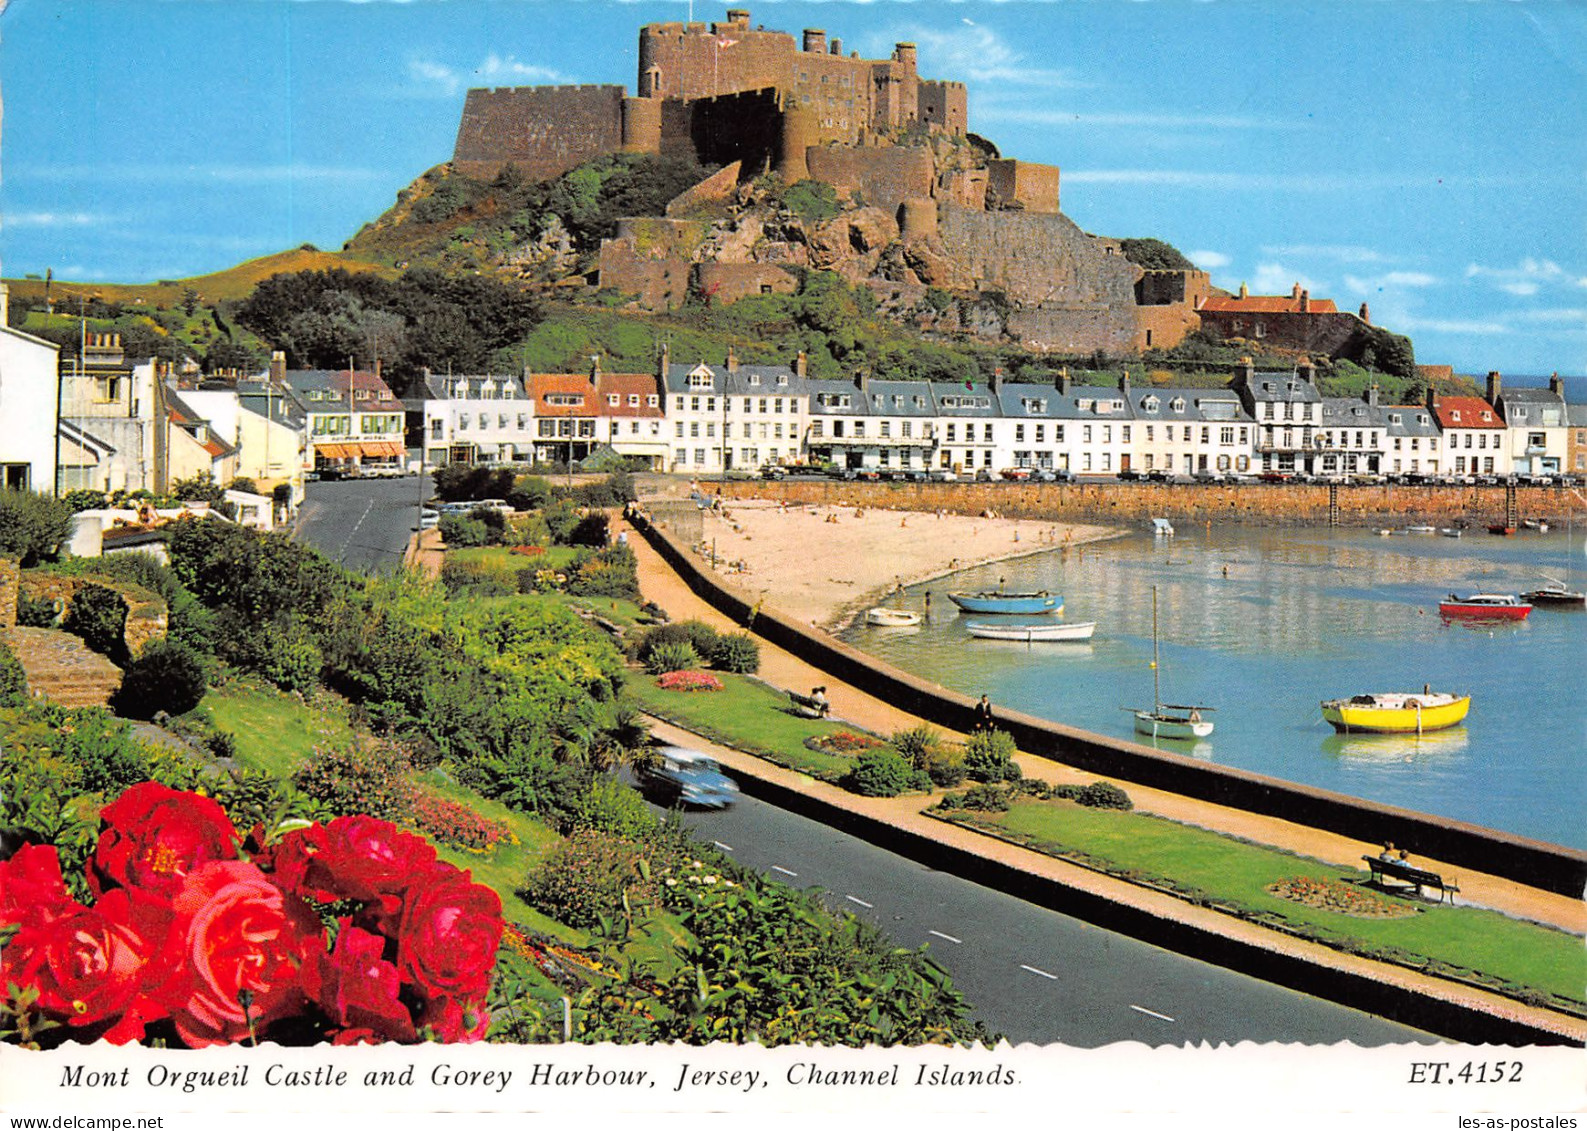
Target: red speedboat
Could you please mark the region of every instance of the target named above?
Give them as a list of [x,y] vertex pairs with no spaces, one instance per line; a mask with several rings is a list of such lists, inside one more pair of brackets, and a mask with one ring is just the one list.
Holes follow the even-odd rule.
[[1442,617],[1472,620],[1523,620],[1531,613],[1533,606],[1514,594],[1473,594],[1463,598],[1453,593],[1438,605]]

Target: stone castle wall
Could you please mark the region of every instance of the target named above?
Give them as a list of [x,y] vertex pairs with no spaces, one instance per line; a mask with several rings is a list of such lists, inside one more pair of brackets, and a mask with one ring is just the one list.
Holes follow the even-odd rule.
[[1004,208],[1014,206],[1029,212],[1056,213],[1060,212],[1060,171],[1059,167],[1007,159],[995,159],[988,164],[988,193]]
[[550,179],[588,160],[621,150],[623,141],[623,87],[613,85],[476,89],[468,91],[454,149],[453,164],[459,173],[479,179],[490,179],[506,164],[514,164],[532,180]]
[[924,148],[847,148],[816,146],[806,150],[807,168],[812,179],[830,184],[836,188],[840,197],[858,193],[864,203],[893,211],[906,199],[932,197],[935,179],[932,154]]
[[1254,313],[1221,311],[1200,311],[1199,320],[1225,338],[1261,339],[1268,346],[1339,355],[1367,326],[1354,313],[1342,312],[1328,313],[1294,312]]
[[945,253],[965,269],[979,288],[1002,291],[1013,308],[1007,326],[1029,348],[1070,352],[1100,349],[1120,353],[1133,350],[1137,338],[1134,287],[1140,271],[1121,256],[1106,254],[1092,239],[1064,215],[1021,212],[985,213],[944,205],[939,216],[939,229]]

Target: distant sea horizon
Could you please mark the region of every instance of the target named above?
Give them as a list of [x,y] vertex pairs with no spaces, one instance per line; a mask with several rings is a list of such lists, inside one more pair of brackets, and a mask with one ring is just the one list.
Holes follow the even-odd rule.
[[[1587,403],[1587,376],[1560,374],[1565,390],[1565,401],[1572,404]],[[1547,386],[1552,374],[1537,375],[1503,373],[1502,384],[1507,387],[1539,388]],[[1465,374],[1480,383],[1484,380],[1486,374]]]

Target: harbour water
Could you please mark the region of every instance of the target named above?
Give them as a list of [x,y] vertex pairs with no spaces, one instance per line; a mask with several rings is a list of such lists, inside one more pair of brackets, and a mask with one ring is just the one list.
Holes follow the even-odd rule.
[[[932,591],[930,622],[912,630],[851,626],[844,638],[894,664],[968,694],[988,693],[995,703],[1116,737],[1135,738],[1128,708],[1152,705],[1152,588],[1156,585],[1164,701],[1213,705],[1216,733],[1196,744],[1159,740],[1161,748],[1365,798],[1464,820],[1578,848],[1587,848],[1587,614],[1540,606],[1520,625],[1444,623],[1436,602],[1450,592],[1518,592],[1570,574],[1575,588],[1587,585],[1583,521],[1573,529],[1495,538],[1479,527],[1460,538],[1352,530],[1181,527],[1171,540],[1136,531],[1126,538],[994,564],[910,589],[888,605],[924,611],[926,590]],[[946,591],[996,589],[1001,582],[1010,590],[1046,589],[1064,595],[1063,620],[1098,622],[1092,642],[1023,644],[970,638],[960,614]],[[1463,727],[1421,736],[1338,736],[1320,716],[1319,701],[1369,691],[1419,691],[1424,687],[1473,695],[1472,711]]]

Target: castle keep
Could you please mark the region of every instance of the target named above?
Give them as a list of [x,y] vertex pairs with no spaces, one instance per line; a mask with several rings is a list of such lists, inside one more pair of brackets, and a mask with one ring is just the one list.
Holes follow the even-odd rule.
[[[1060,169],[1002,157],[968,132],[967,92],[964,83],[920,78],[914,43],[898,43],[887,59],[863,59],[818,28],[794,35],[751,25],[749,11],[733,8],[720,23],[653,23],[639,30],[636,94],[614,84],[469,90],[454,150],[455,171],[488,180],[510,163],[535,180],[550,179],[588,160],[619,152],[686,158],[723,170],[670,205],[665,216],[627,219],[600,250],[599,285],[635,296],[641,308],[675,308],[692,292],[720,302],[794,290],[798,268],[829,269],[876,291],[879,300],[899,309],[917,305],[929,287],[966,295],[974,306],[982,292],[996,292],[1009,311],[990,332],[1038,350],[1127,352],[1174,345],[1197,326],[1196,305],[1211,289],[1203,271],[1145,272],[1121,255],[1118,242],[1089,236],[1060,212]],[[850,210],[813,231],[791,235],[744,214],[717,226],[690,216],[703,202],[728,200],[737,185],[770,171],[789,184],[808,179],[831,185]]]

